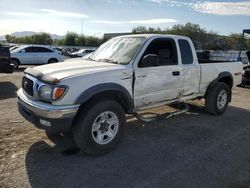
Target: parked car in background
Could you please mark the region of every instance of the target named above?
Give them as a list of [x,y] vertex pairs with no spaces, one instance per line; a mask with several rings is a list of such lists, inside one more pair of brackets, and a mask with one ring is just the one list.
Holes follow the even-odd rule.
[[63,48],[62,50],[62,54],[65,56],[70,56],[68,55],[74,52],[79,51],[77,48]]
[[92,52],[93,53],[86,54],[86,55],[82,57],[72,58],[65,59],[64,62],[69,62],[69,63],[78,61],[87,60],[88,60],[91,55],[94,53]]
[[9,48],[9,51],[12,51],[20,47],[21,46],[13,46]]
[[9,47],[6,47],[0,46],[0,73],[12,73],[14,69],[14,67],[15,66],[11,65],[10,54]]
[[74,58],[78,57],[82,57],[86,55],[95,51],[96,50],[90,49],[82,49],[80,50],[69,54],[69,57]]
[[241,86],[245,87],[246,85],[250,85],[250,66],[247,66],[243,68],[242,81],[242,82]]
[[85,55],[81,58],[86,59],[87,59],[91,56],[93,52],[89,53]]
[[63,61],[63,56],[60,54],[55,50],[54,49],[43,46],[30,45],[28,46],[23,46],[11,51],[11,60],[16,70],[19,66],[20,65],[37,65],[59,62]]
[[53,50],[57,51],[59,54],[63,55],[62,50],[62,48],[58,47],[53,47]]

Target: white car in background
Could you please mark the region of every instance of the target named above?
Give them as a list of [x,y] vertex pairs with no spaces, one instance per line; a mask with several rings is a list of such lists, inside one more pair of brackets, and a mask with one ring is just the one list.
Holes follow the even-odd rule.
[[20,65],[38,65],[52,63],[59,62],[63,61],[63,56],[57,51],[51,48],[43,46],[35,45],[30,45],[28,46],[22,46],[18,48],[11,51],[11,61],[14,65],[14,66],[16,70],[19,66]]
[[90,53],[89,53],[83,56],[82,59],[87,59],[94,53],[92,52]]
[[96,50],[92,49],[82,49],[80,50],[69,54],[69,57],[74,58],[79,57],[83,57],[88,54],[91,53],[92,53]]

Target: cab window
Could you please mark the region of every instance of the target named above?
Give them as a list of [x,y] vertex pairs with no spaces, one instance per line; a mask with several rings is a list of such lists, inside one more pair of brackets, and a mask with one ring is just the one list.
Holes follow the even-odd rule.
[[152,67],[152,64],[150,63],[145,63],[142,61],[145,56],[149,55],[153,55],[156,57],[157,65],[158,66],[164,66],[177,65],[178,63],[176,46],[175,41],[172,39],[162,38],[158,38],[160,39],[156,39],[151,42],[145,51],[140,61],[139,66],[140,67]]
[[178,41],[180,49],[181,56],[182,62],[182,64],[186,65],[189,64],[193,64],[193,59],[194,61],[192,50],[190,45],[188,41],[183,39],[182,39],[178,40]]

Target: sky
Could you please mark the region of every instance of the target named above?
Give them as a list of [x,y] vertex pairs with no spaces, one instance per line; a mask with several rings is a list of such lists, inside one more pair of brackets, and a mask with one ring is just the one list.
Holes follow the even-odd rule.
[[184,24],[188,22],[200,24],[202,28],[206,28],[209,31],[214,31],[222,35],[227,35],[231,33],[240,33],[244,29],[250,29],[250,0],[240,0],[236,1],[230,0],[209,0],[205,1],[195,0],[109,0],[21,0],[0,0],[0,35],[8,34],[19,31],[25,31],[46,32],[54,34],[63,35],[68,31],[71,31],[88,35],[100,36],[104,33],[123,32],[130,32],[135,27],[139,25],[150,27],[170,28],[176,24]]

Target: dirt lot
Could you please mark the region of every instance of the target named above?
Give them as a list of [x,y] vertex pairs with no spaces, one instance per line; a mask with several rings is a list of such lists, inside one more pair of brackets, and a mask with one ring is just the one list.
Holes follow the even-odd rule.
[[0,74],[0,187],[125,187],[191,187],[245,188],[250,187],[250,88],[234,88],[233,93],[233,101],[225,114],[221,116],[212,116],[205,113],[201,102],[195,102],[189,113],[167,120],[163,120],[151,123],[143,127],[141,122],[134,119],[130,120],[126,127],[123,141],[115,151],[102,157],[90,157],[80,152],[68,155],[58,153],[52,143],[48,140],[43,131],[36,129],[19,115],[16,103],[16,91],[20,86],[22,71],[10,75]]

